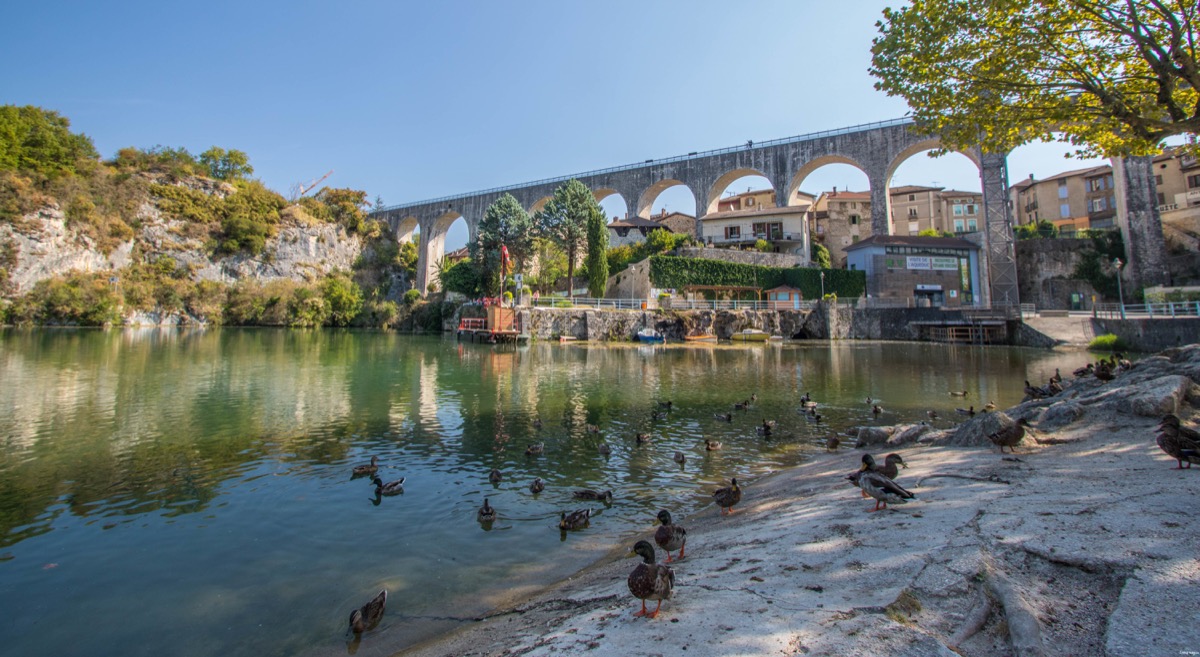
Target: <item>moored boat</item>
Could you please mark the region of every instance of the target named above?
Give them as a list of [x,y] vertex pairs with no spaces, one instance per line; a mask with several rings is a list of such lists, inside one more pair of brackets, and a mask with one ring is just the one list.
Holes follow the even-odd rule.
[[766,342],[770,336],[766,332],[756,329],[748,328],[731,335],[731,340],[743,342]]
[[664,342],[664,336],[656,330],[652,328],[644,328],[637,333],[637,341],[645,343],[660,343]]

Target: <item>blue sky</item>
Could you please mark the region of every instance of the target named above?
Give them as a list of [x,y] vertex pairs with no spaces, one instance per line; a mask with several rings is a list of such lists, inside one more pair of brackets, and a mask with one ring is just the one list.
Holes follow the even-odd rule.
[[[184,146],[196,154],[213,145],[247,151],[257,176],[279,193],[334,170],[326,185],[363,189],[389,205],[728,146],[903,117],[905,101],[876,92],[869,72],[871,38],[886,1],[754,0],[736,3],[703,0],[574,2],[565,1],[319,2],[111,2],[42,0],[8,3],[0,30],[0,104],[32,104],[61,112],[108,157],[124,146]],[[932,161],[918,154],[899,170],[892,184],[932,184],[959,189],[979,189],[978,175],[965,158],[954,155]],[[1062,146],[1029,146],[1010,156],[1010,181],[1090,165],[1062,159]],[[843,164],[820,169],[802,187],[813,193],[832,188],[866,189],[866,177]],[[657,205],[693,213],[691,194],[667,192]],[[448,239],[448,249],[461,244],[466,234],[460,225]],[[623,201],[605,202],[610,216],[625,212]]]

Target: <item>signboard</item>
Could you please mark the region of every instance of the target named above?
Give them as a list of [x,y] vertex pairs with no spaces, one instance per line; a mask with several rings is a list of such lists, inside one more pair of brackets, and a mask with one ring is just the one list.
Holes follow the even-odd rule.
[[931,257],[932,269],[936,270],[957,271],[958,269],[958,258],[954,257]]
[[926,256],[908,256],[906,259],[907,263],[906,268],[910,270],[928,270],[932,268],[931,258]]
[[916,291],[942,291],[942,286],[935,284],[916,284]]

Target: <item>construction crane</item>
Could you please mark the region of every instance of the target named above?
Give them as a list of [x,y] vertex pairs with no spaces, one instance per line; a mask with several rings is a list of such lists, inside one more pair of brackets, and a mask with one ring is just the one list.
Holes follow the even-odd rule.
[[316,188],[319,184],[332,175],[333,171],[332,169],[321,177],[313,181],[306,185],[302,184],[298,184],[298,193],[296,197],[297,199]]

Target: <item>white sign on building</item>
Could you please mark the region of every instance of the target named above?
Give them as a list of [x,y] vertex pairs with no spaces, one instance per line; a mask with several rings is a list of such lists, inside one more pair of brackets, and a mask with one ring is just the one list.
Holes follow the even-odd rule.
[[931,258],[926,256],[908,256],[907,259],[906,268],[910,270],[928,270],[932,268]]

